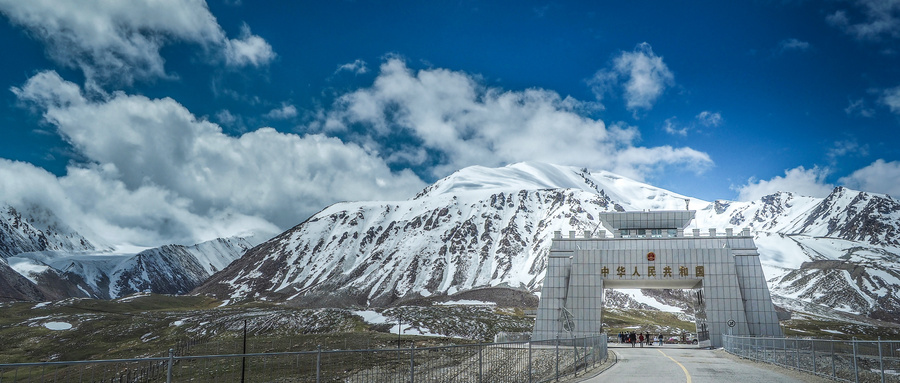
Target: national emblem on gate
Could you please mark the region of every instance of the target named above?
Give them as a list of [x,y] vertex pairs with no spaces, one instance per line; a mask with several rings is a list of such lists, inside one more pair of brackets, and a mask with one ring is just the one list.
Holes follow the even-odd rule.
[[648,252],[647,255],[647,260],[650,261],[655,261],[656,256],[654,252]]

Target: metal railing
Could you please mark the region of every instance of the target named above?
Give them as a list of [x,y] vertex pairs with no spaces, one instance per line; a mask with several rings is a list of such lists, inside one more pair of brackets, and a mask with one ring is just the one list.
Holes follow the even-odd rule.
[[341,382],[361,383],[392,382],[525,382],[533,383],[556,381],[574,375],[585,374],[608,359],[607,336],[603,335],[562,340],[496,343],[419,348],[378,349],[374,350],[326,350],[215,355],[177,355],[170,349],[168,357],[82,361],[0,364],[0,383],[39,382],[149,383],[154,382]]
[[723,335],[724,350],[740,357],[807,372],[838,381],[851,382],[900,382],[900,340],[847,340],[758,337]]

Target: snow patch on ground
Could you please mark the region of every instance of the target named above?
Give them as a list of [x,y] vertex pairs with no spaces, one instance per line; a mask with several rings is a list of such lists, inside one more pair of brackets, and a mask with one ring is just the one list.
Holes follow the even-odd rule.
[[150,293],[144,292],[140,292],[142,293],[137,293],[121,298],[117,299],[118,302],[128,302],[139,298],[146,297],[150,296]]
[[353,314],[362,317],[366,323],[375,324],[395,323],[390,330],[391,333],[399,333],[402,335],[413,335],[428,336],[445,337],[445,335],[432,333],[429,329],[413,327],[406,323],[396,324],[397,323],[394,319],[388,318],[375,311],[367,310],[362,311],[352,311]]
[[822,329],[822,331],[835,334],[846,334],[840,331],[827,329]]
[[438,305],[447,306],[496,306],[496,303],[492,302],[481,301],[473,300],[457,300],[453,301],[450,301],[438,303]]
[[58,331],[71,329],[73,327],[70,323],[64,322],[48,322],[43,324],[44,327],[50,330]]

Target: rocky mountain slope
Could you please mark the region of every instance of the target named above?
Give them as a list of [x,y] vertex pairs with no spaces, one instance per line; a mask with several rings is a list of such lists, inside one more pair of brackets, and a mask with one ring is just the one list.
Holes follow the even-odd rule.
[[[11,278],[6,283],[15,283],[30,300],[50,300],[68,297],[83,297],[111,299],[142,291],[167,294],[185,294],[198,286],[214,273],[222,269],[250,248],[251,244],[243,237],[214,240],[191,246],[171,245],[145,250],[137,254],[76,253],[53,251],[19,253],[15,256],[6,258],[5,263],[18,274],[18,283]],[[33,286],[24,286],[20,278],[26,278]],[[24,293],[36,289],[43,294]]]
[[254,297],[321,305],[386,305],[403,298],[448,294],[483,286],[507,286],[536,291],[540,287],[552,233],[556,230],[594,230],[598,228],[597,213],[610,210],[661,209],[684,208],[685,197],[605,172],[595,173],[552,165],[531,163],[496,169],[476,167],[464,169],[428,187],[411,200],[392,202],[352,202],[333,205],[290,230],[251,250],[227,269],[203,285],[197,292],[214,294],[221,297]]
[[[685,209],[687,204],[698,211],[695,224],[700,228],[750,227],[757,240],[773,293],[823,305],[840,301],[839,309],[875,317],[898,316],[900,250],[897,245],[900,214],[898,202],[890,197],[837,188],[825,199],[778,193],[752,202],[706,201],[694,199],[609,173],[537,163],[522,163],[496,169],[477,167],[466,168],[438,181],[408,201],[339,203],[329,207],[295,227],[254,248],[194,291],[227,299],[257,298],[323,306],[346,305],[385,305],[408,299],[448,294],[484,286],[506,286],[532,291],[540,291],[551,236],[555,230],[598,230],[597,213],[604,211]],[[839,300],[841,294],[855,297],[849,300]]]
[[95,251],[100,250],[97,246],[70,227],[61,222],[50,210],[34,205],[28,205],[22,212],[11,206],[0,203],[0,258],[6,258],[19,253],[41,251]]
[[20,209],[7,205],[0,205],[0,293],[0,300],[52,300],[70,297],[114,298],[139,291],[173,294],[184,294],[196,287],[211,275],[222,269],[252,246],[245,238],[218,239],[192,246],[170,245],[129,254],[114,253],[111,247],[98,245],[67,225],[49,210],[38,206],[30,206]]

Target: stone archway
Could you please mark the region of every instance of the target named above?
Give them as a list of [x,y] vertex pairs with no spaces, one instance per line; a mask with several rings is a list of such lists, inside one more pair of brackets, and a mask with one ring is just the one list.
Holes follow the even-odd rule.
[[[730,229],[721,235],[711,228],[705,236],[697,229],[692,230],[691,235],[685,235],[685,229],[694,217],[695,211],[653,211],[646,212],[601,213],[601,223],[607,230],[600,230],[596,233],[586,232],[579,238],[573,230],[566,239],[558,231],[553,239],[532,338],[536,340],[554,339],[565,333],[580,337],[602,332],[603,288],[651,288],[698,289],[706,317],[705,323],[698,323],[698,336],[704,327],[708,329],[710,347],[722,347],[721,334],[781,336],[781,331],[764,277],[756,248],[748,229],[736,234]],[[559,319],[562,312],[568,312],[572,323],[564,327]],[[608,229],[613,235],[607,236]]]

